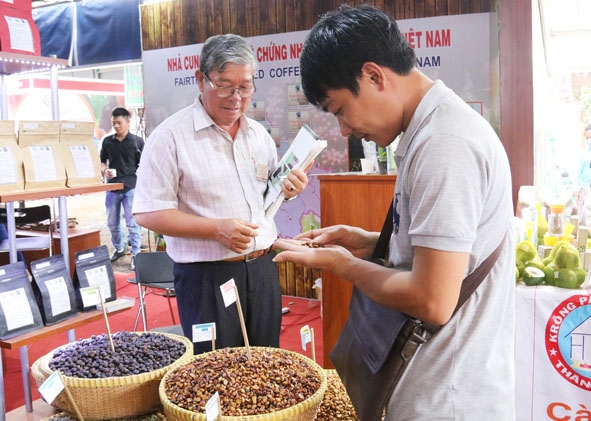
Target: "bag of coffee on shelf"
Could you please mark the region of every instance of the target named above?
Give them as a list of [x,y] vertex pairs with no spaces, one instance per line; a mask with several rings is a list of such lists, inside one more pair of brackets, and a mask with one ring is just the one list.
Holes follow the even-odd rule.
[[68,270],[62,254],[58,254],[31,262],[31,270],[33,277],[32,288],[45,325],[50,325],[67,319],[74,316],[78,313],[77,309],[76,296],[73,284]]
[[80,310],[85,311],[95,310],[97,306],[84,307],[80,292],[80,288],[84,288],[92,286],[99,286],[102,296],[103,302],[109,302],[116,299],[116,285],[107,245],[97,247],[75,253],[75,263],[74,286],[76,290],[76,299]]
[[70,187],[101,184],[101,169],[99,153],[93,139],[94,133],[94,123],[90,122],[60,121],[60,143],[63,147],[65,158],[65,166],[67,178],[66,185]]
[[20,121],[18,135],[18,144],[22,152],[22,157],[24,166],[25,186],[25,191],[36,190],[42,190],[54,188],[62,188],[66,186],[66,178],[63,149],[59,142],[59,122],[55,121]]
[[34,295],[24,262],[23,261],[0,266],[0,339],[4,340],[39,329],[43,327],[43,321],[36,301]]
[[24,177],[21,151],[17,143],[15,128],[15,122],[10,120],[0,120],[0,168],[3,168],[0,172],[0,193],[3,194],[21,192],[24,190]]

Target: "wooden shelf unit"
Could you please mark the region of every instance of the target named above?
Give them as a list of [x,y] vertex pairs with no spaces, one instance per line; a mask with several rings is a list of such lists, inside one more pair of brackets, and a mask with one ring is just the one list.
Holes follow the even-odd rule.
[[[382,225],[393,197],[396,180],[396,175],[372,175],[357,173],[341,173],[335,174],[319,175],[320,189],[321,226],[325,227],[338,224],[343,224],[360,227],[372,231],[381,231]],[[335,368],[328,357],[348,317],[349,302],[352,294],[352,284],[328,272],[324,272],[322,276],[323,336],[324,368]]]

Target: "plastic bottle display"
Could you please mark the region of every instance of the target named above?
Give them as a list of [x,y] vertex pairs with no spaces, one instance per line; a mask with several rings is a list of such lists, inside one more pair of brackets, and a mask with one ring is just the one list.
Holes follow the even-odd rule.
[[544,237],[544,244],[548,246],[553,246],[560,240],[564,237],[564,211],[565,207],[564,204],[551,204],[550,207],[550,213],[548,217],[548,230]]

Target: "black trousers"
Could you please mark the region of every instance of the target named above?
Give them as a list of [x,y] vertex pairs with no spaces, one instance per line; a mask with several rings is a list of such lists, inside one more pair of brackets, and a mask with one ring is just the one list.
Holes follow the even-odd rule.
[[[276,253],[270,253],[252,261],[179,263],[174,264],[175,290],[180,320],[185,336],[192,339],[192,326],[198,324],[216,322],[216,348],[245,346],[236,303],[225,307],[220,286],[233,278],[237,288],[247,332],[248,341],[251,346],[279,347],[279,339],[281,323],[281,292],[276,265],[272,260]],[[211,341],[194,343],[195,354],[211,351],[212,347]]]

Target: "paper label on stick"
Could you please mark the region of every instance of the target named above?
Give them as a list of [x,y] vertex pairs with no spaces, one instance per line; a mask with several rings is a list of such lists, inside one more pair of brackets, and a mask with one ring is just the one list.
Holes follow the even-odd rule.
[[211,322],[213,323],[196,324],[192,326],[192,342],[200,342],[211,341],[212,339],[216,339],[215,326],[215,322]]
[[227,307],[233,303],[236,302],[236,296],[234,286],[235,288],[235,282],[233,278],[230,279],[230,280],[220,286],[220,288],[225,306],[226,307]]
[[207,421],[217,421],[221,419],[221,413],[220,406],[219,393],[215,392],[213,396],[208,400],[205,406],[206,418]]
[[84,307],[88,307],[102,304],[100,290],[100,286],[96,285],[95,286],[91,286],[84,288],[80,288],[80,292]]
[[51,404],[56,397],[64,390],[64,385],[58,372],[56,370],[48,377],[38,389],[39,393],[40,393],[47,403]]
[[309,325],[304,325],[306,326],[301,327],[300,331],[302,347],[303,350],[306,350],[306,344],[311,342],[311,334],[310,330]]

